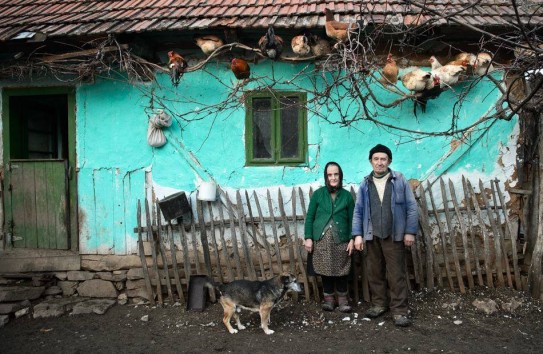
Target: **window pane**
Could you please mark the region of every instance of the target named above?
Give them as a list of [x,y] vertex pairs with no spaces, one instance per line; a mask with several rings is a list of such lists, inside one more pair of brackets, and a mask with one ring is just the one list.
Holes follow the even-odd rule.
[[268,98],[253,98],[253,133],[252,131],[253,138],[253,158],[271,158],[272,156],[271,138],[272,134],[272,117],[271,100]]
[[280,119],[281,139],[281,158],[294,158],[299,157],[299,153],[298,149],[299,143],[299,133],[298,120],[300,107],[299,104],[299,97],[285,97],[281,99],[281,115]]

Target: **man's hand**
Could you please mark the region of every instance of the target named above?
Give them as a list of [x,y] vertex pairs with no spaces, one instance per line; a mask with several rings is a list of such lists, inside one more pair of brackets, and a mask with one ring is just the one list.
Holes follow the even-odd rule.
[[358,235],[354,237],[354,248],[359,251],[362,251],[364,247],[364,244],[362,236]]
[[413,245],[415,241],[415,235],[411,234],[405,234],[404,237],[404,245],[407,247],[409,247]]

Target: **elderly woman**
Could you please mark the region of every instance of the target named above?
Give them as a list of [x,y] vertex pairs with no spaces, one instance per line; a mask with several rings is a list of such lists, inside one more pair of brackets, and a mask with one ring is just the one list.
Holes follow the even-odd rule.
[[321,308],[326,311],[333,311],[337,305],[340,312],[350,312],[351,308],[348,299],[348,278],[351,268],[351,254],[354,249],[354,245],[351,234],[352,221],[354,206],[354,200],[350,193],[342,187],[343,175],[341,167],[335,162],[330,162],[326,165],[324,175],[326,185],[315,191],[310,200],[305,225],[305,248],[312,257],[308,257],[308,265],[311,269],[311,259],[314,273],[321,276],[323,286],[324,300]]

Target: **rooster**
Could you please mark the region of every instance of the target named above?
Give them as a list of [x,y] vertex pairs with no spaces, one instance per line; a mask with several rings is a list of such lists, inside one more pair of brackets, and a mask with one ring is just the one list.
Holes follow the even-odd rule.
[[476,59],[474,66],[474,73],[479,76],[482,76],[493,71],[495,69],[494,68],[492,64],[492,55],[486,52],[482,52],[477,54]]
[[269,25],[266,35],[262,36],[259,41],[258,44],[262,54],[268,57],[273,60],[277,60],[280,56],[282,52],[283,48],[283,39],[279,36],[275,35],[273,27]]
[[433,76],[438,76],[440,80],[440,88],[451,87],[459,81],[460,74],[464,73],[468,64],[468,60],[463,60],[460,65],[447,64],[436,69],[431,71]]
[[440,80],[438,76],[433,76],[431,82],[432,83],[428,82],[425,88],[419,92],[415,93],[414,106],[414,114],[417,118],[417,105],[420,105],[422,113],[425,113],[428,100],[437,98],[443,90],[440,86]]
[[237,79],[241,80],[242,79],[248,79],[250,76],[250,68],[246,60],[235,58],[231,60],[231,69]]
[[188,67],[186,60],[180,55],[174,51],[167,52],[169,60],[168,67],[170,71],[170,75],[172,83],[175,87],[177,87],[181,78],[185,71]]
[[381,73],[382,77],[380,81],[383,85],[395,85],[397,81],[398,77],[399,70],[397,65],[395,61],[392,57],[392,53],[389,53],[386,60],[386,63]]
[[200,47],[204,54],[208,55],[208,56],[215,51],[215,50],[224,45],[224,42],[218,37],[214,35],[205,35],[207,36],[196,37],[195,40],[197,46]]
[[339,42],[346,42],[351,34],[358,29],[358,25],[356,24],[342,22],[334,20],[334,15],[330,9],[326,8],[324,12],[326,17],[325,28],[327,36],[334,39]]
[[310,53],[311,49],[310,44],[310,35],[304,33],[293,37],[291,41],[291,46],[294,53],[300,56],[305,56]]

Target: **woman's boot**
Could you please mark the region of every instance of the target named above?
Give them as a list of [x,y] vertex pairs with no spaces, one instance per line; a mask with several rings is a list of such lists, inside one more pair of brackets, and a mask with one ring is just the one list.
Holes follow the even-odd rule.
[[324,294],[324,301],[322,304],[322,309],[325,311],[333,311],[335,308],[335,299],[334,294]]
[[346,292],[344,293],[338,293],[338,309],[339,311],[344,313],[348,313],[352,311],[352,308],[349,304],[348,297],[348,293]]

